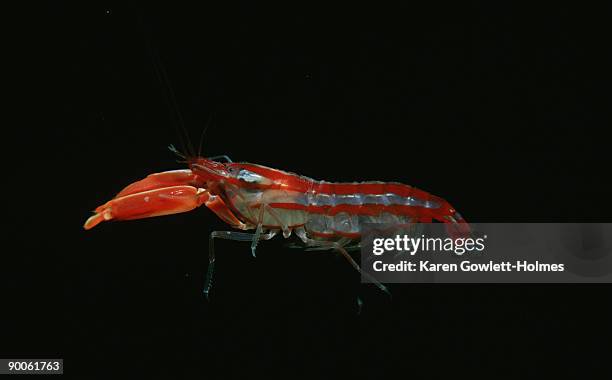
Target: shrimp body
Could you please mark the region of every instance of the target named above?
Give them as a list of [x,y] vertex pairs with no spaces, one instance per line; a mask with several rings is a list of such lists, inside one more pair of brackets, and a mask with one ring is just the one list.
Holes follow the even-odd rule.
[[222,196],[233,211],[250,228],[255,228],[260,221],[264,229],[283,230],[283,236],[288,237],[294,229],[314,240],[346,239],[360,239],[364,223],[405,224],[436,221],[456,224],[465,223],[461,216],[443,199],[413,187],[399,183],[370,182],[350,183],[334,183],[319,181],[292,173],[248,163],[236,163],[227,165],[233,179],[224,183]]
[[[270,239],[280,232],[287,238],[294,232],[305,246],[315,249],[332,249],[342,254],[362,275],[369,277],[349,255],[344,247],[359,242],[365,224],[396,224],[401,225],[437,221],[445,223],[449,232],[456,235],[469,232],[469,226],[448,202],[441,198],[407,185],[391,182],[334,183],[316,180],[296,174],[255,164],[231,162],[228,157],[223,156],[228,162],[223,163],[212,159],[199,157],[188,159],[189,168],[152,174],[127,186],[113,199],[95,209],[94,214],[84,224],[84,229],[90,229],[104,221],[137,219],[186,212],[204,205],[234,229],[245,231],[254,229],[254,233],[234,231],[213,231],[210,235],[208,272],[204,291],[207,296],[210,289],[215,259],[213,239],[224,239],[250,242],[253,256],[259,241]],[[382,290],[387,291],[385,287],[374,279],[370,278]]]

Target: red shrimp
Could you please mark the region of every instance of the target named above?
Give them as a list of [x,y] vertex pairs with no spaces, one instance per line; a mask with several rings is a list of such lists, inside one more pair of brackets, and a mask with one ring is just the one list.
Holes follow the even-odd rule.
[[210,290],[215,258],[213,243],[216,238],[251,242],[251,251],[254,256],[259,241],[270,239],[281,232],[286,239],[294,232],[305,246],[315,249],[332,249],[339,252],[359,271],[387,293],[386,287],[361,270],[359,266],[344,248],[359,241],[364,223],[405,224],[439,221],[448,225],[450,234],[461,234],[469,232],[469,226],[454,208],[444,199],[410,186],[394,182],[370,182],[334,183],[316,180],[296,174],[251,163],[234,163],[226,155],[208,158],[197,157],[187,159],[189,169],[170,171],[152,174],[141,180],[128,185],[111,200],[95,209],[94,215],[87,219],[83,227],[88,230],[105,221],[138,219],[187,212],[204,205],[234,229],[245,231],[254,229],[254,233],[231,231],[214,231],[210,233],[209,248],[209,266],[204,291],[207,297]]

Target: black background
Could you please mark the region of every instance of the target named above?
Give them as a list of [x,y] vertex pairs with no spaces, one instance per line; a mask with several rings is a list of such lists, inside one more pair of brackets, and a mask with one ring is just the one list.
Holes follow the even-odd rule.
[[[403,377],[445,373],[511,377],[562,368],[578,372],[609,366],[609,285],[391,285],[393,301],[373,287],[359,284],[359,275],[337,255],[287,249],[282,238],[260,244],[256,260],[246,244],[220,241],[215,284],[210,303],[202,295],[209,232],[228,228],[206,209],[169,217],[102,225],[86,233],[81,226],[92,210],[126,185],[152,172],[181,168],[166,145],[179,143],[178,109],[195,145],[203,128],[210,123],[204,142],[204,155],[227,154],[237,161],[249,161],[332,181],[376,180],[405,182],[445,198],[470,222],[610,221],[609,139],[605,139],[607,96],[599,68],[609,65],[609,55],[599,39],[607,29],[597,16],[602,10],[557,5],[518,8],[507,5],[408,5],[400,9],[377,6],[316,7],[309,3],[265,7],[215,3],[187,5],[94,1],[81,4],[55,3],[33,9],[12,36],[23,62],[16,76],[25,108],[6,133],[8,176],[4,271],[3,337],[0,346],[3,357],[64,357],[67,374],[80,378],[119,373],[152,374],[182,378],[263,374],[282,377],[347,375],[352,377],[394,371]],[[166,83],[154,73],[157,60],[168,74]],[[356,296],[364,298],[364,311],[357,316]]]

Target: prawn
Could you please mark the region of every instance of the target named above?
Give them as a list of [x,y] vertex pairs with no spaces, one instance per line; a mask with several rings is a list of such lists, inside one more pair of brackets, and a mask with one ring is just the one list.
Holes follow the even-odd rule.
[[184,157],[171,145],[171,150],[185,158],[188,168],[151,174],[127,186],[112,199],[94,210],[94,214],[85,221],[84,228],[88,231],[102,222],[139,219],[187,212],[204,205],[235,230],[229,231],[211,231],[209,238],[209,265],[205,281],[204,292],[207,298],[211,288],[215,262],[214,239],[251,242],[251,254],[255,257],[257,244],[282,233],[284,238],[289,238],[293,232],[307,249],[338,251],[358,271],[387,293],[387,288],[362,270],[348,252],[348,248],[359,243],[365,223],[406,225],[436,221],[446,223],[456,233],[469,233],[469,225],[446,200],[411,186],[395,182],[366,182],[336,183],[316,180],[290,172],[245,162],[233,162],[228,156],[204,157]]

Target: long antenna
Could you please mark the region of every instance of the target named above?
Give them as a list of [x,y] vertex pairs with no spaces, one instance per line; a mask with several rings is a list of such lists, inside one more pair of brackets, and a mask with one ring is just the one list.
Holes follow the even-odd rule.
[[174,92],[172,86],[162,62],[158,51],[153,44],[150,31],[146,27],[141,13],[136,10],[138,21],[141,27],[146,48],[151,59],[153,68],[156,76],[163,88],[164,99],[173,114],[173,123],[178,134],[181,148],[188,156],[195,157],[195,150],[193,146],[187,130]]
[[200,136],[198,147],[198,152],[197,150],[198,157],[202,155],[202,151],[204,139],[206,133],[211,124],[212,120],[212,114],[210,114],[210,115],[205,126],[202,131],[201,135]]

